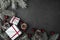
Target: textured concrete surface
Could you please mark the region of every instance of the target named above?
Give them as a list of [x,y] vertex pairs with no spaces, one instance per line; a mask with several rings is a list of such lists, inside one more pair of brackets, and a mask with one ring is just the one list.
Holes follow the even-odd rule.
[[56,0],[30,0],[32,1],[28,3],[31,4],[28,6],[31,6],[25,9],[19,8],[16,10],[14,11],[16,12],[18,17],[22,18],[23,20],[29,24],[29,30],[34,27],[37,28],[41,28],[39,29],[43,28],[48,31],[48,32],[53,31],[60,33],[60,1]]

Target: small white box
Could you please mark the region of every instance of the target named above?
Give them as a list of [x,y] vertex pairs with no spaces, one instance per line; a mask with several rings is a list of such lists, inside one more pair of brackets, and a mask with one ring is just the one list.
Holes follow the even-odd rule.
[[11,20],[10,19],[10,23],[15,24],[13,25],[17,25],[19,23],[20,19],[21,18],[18,18],[14,16],[13,16]]
[[13,25],[5,31],[9,37],[13,40],[17,38],[17,37],[23,33],[20,31],[19,30],[17,27],[18,26]]

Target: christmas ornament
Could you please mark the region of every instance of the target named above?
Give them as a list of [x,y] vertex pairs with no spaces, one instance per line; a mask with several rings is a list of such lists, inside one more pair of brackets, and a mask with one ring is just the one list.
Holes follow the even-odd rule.
[[52,31],[50,34],[53,35],[56,33]]
[[45,31],[44,29],[40,29],[40,30],[43,34]]
[[32,28],[32,32],[35,32],[37,30],[34,28]]
[[7,19],[10,17],[7,15],[4,16],[6,20]]
[[21,26],[21,27],[22,30],[26,30],[27,28],[27,24],[26,23],[22,23]]

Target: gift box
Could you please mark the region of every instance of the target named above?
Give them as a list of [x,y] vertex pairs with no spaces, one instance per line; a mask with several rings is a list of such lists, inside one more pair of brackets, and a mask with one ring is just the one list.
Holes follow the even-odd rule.
[[13,25],[5,31],[9,37],[13,40],[17,38],[17,37],[23,33],[20,31],[19,30],[17,27],[18,26]]
[[10,19],[10,23],[15,24],[13,25],[17,25],[19,23],[20,19],[21,18],[18,18],[14,16],[13,16],[11,20]]

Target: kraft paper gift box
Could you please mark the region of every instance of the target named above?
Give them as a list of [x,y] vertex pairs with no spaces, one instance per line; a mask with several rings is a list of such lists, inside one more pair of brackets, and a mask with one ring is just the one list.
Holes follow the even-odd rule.
[[20,18],[13,16],[11,20],[10,19],[10,23],[15,24],[13,25],[17,25],[19,23],[20,19]]
[[17,38],[17,37],[23,33],[20,31],[19,30],[17,27],[18,26],[13,25],[5,31],[9,37],[13,40]]

